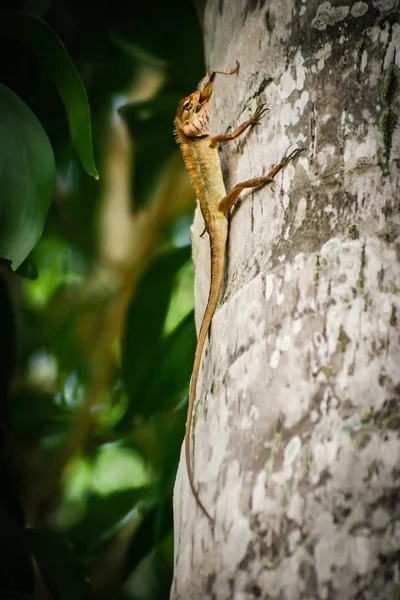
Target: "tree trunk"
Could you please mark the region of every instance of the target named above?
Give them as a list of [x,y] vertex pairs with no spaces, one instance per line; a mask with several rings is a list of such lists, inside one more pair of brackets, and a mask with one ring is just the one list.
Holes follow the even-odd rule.
[[[175,489],[175,572],[171,599],[359,599],[384,600],[397,598],[400,590],[400,438],[400,267],[400,145],[398,123],[400,77],[400,46],[399,5],[395,0],[362,1],[350,3],[284,0],[279,2],[208,0],[203,7],[203,25],[208,69],[230,69],[240,60],[239,74],[231,77],[217,76],[211,113],[211,133],[221,133],[246,119],[259,103],[267,102],[270,112],[246,135],[220,148],[227,190],[238,182],[264,174],[294,147],[306,147],[304,154],[277,176],[274,187],[245,194],[231,213],[225,288],[204,353],[198,387],[192,440],[194,476],[204,503],[216,520],[213,527],[199,510],[189,488],[183,451]],[[196,317],[199,324],[207,298],[209,277],[209,244],[198,209],[192,233],[196,278]]]

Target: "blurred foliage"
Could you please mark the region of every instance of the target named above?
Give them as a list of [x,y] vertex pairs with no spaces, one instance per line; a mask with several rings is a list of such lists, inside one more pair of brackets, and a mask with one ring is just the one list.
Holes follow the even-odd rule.
[[95,7],[77,0],[4,0],[0,17],[0,52],[11,59],[0,63],[0,144],[0,444],[0,545],[3,558],[0,571],[0,598],[86,598],[148,600],[169,598],[173,564],[172,493],[184,430],[185,406],[196,337],[192,303],[193,274],[190,261],[189,228],[195,200],[171,132],[177,101],[192,90],[203,73],[201,33],[193,6],[185,0],[121,3],[97,2]]

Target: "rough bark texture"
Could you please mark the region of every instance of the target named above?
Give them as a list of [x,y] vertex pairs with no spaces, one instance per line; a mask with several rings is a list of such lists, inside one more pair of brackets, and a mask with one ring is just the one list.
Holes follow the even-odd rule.
[[[263,123],[239,140],[224,145],[221,151],[228,190],[240,181],[263,174],[296,145],[308,148],[306,154],[279,174],[274,188],[246,194],[231,215],[225,294],[217,311],[201,369],[193,430],[194,474],[204,502],[216,519],[212,528],[196,505],[189,488],[183,454],[175,488],[175,572],[171,599],[357,599],[386,600],[400,597],[400,439],[400,198],[400,140],[398,124],[400,76],[400,47],[399,4],[394,0],[321,3],[314,0],[247,1],[209,0],[202,9],[207,62],[210,68],[229,69],[240,59],[239,76],[217,78],[211,115],[212,134],[221,133],[245,119],[258,103],[267,102],[270,110]],[[199,323],[208,293],[209,245],[198,210],[192,232],[196,275],[196,315]]]

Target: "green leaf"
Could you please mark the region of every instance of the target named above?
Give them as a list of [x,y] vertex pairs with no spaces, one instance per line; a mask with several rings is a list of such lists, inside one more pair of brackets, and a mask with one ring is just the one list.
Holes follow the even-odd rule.
[[127,551],[123,577],[125,579],[151,551],[160,544],[167,536],[171,534],[173,525],[172,516],[172,497],[164,502],[158,504],[151,510],[150,510],[137,530]]
[[[132,575],[128,580],[131,583],[130,590],[135,590],[140,587],[140,581],[146,580],[146,594],[145,598],[149,600],[165,600],[170,597],[170,593],[172,584],[174,565],[173,538],[173,528],[167,534],[158,545],[154,544],[150,550],[134,568]],[[118,596],[118,600],[139,600],[144,597],[139,593],[136,595],[134,591],[130,597],[122,597]],[[193,598],[192,594],[188,593],[184,598]],[[137,581],[139,585],[135,585]],[[127,566],[130,566],[128,561]],[[124,579],[128,578],[125,575]],[[125,589],[128,588],[128,584]]]
[[13,272],[12,266],[12,261],[8,259],[0,258],[0,266],[5,268],[7,270],[16,274],[25,279],[35,280],[38,278],[39,274],[37,267],[33,260],[28,256],[17,269]]
[[158,501],[167,499],[172,496],[184,433],[187,403],[182,403],[173,410],[158,411],[145,421],[137,423],[133,429],[130,423],[130,430],[126,439],[149,460],[159,476],[154,485],[153,490],[149,489],[149,499],[152,494]]
[[147,417],[158,411],[174,407],[186,392],[188,387],[191,373],[196,342],[196,335],[193,310],[159,345],[154,347],[152,355],[140,384],[133,395],[126,412],[117,426],[117,432],[130,426],[133,416],[137,414]]
[[141,413],[145,416],[149,416],[156,411],[169,408],[173,408],[187,391],[191,374],[196,343],[196,334],[194,318],[194,313],[192,310],[180,323],[163,342],[156,361],[153,361],[145,383],[138,393],[137,401],[141,403]]
[[[160,256],[144,275],[128,308],[122,347],[122,370],[125,386],[131,398],[135,393],[139,385],[147,373],[149,366],[153,361],[161,342],[165,318],[167,313],[177,272],[190,257],[191,250],[189,246],[176,249]],[[141,412],[142,407],[137,406],[137,411]]]
[[18,268],[13,271],[12,266],[12,260],[0,258],[0,266],[2,266],[9,271],[14,273],[25,279],[34,280],[38,279],[39,273],[36,265],[32,259],[28,256],[22,263]]
[[144,207],[151,196],[151,192],[156,186],[161,172],[161,168],[166,160],[177,147],[173,135],[172,124],[177,105],[180,99],[178,94],[162,94],[154,99],[145,102],[132,104],[121,107],[118,111],[126,122],[135,143],[134,164],[134,208],[138,209]]
[[85,515],[81,522],[69,530],[68,536],[80,552],[93,554],[103,548],[105,542],[115,535],[121,529],[122,523],[125,518],[148,493],[148,487],[143,488],[114,492],[106,496],[100,496],[96,494],[90,494],[87,498],[87,503]]
[[85,600],[90,597],[90,586],[85,574],[84,568],[81,562],[74,552],[70,544],[58,534],[48,531],[36,529],[27,529],[26,532],[30,545],[31,549],[44,580],[48,588],[55,600]]
[[91,132],[90,110],[84,85],[76,68],[59,37],[49,25],[35,16],[27,13],[17,12],[0,15],[0,34],[12,37],[35,53],[54,82],[60,95],[66,110],[72,144],[78,155],[84,168],[89,174],[98,179],[98,173],[94,161]]
[[33,281],[38,279],[39,275],[38,269],[36,263],[28,256],[18,268],[15,272],[21,277],[28,279]]
[[0,84],[0,253],[0,257],[11,260],[13,269],[17,269],[28,255],[41,236],[44,224],[51,200],[55,182],[55,164],[53,151],[48,138],[41,125],[29,107],[11,90]]

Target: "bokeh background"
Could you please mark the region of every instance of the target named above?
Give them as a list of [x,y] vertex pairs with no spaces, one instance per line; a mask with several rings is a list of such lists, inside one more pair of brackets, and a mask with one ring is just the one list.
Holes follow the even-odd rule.
[[[173,121],[178,100],[192,91],[204,73],[201,28],[195,8],[188,0],[120,2],[69,0],[27,0],[23,2],[2,2],[0,20],[0,83],[10,89],[33,111],[50,141],[55,156],[55,186],[41,239],[15,272],[6,257],[0,257],[0,352],[1,480],[0,525],[1,537],[0,598],[113,599],[151,600],[168,598],[173,568],[172,493],[184,430],[188,388],[196,338],[193,314],[193,274],[189,235],[195,201],[173,134]],[[54,59],[59,84],[68,87],[68,76],[58,64],[47,37],[17,18],[10,22],[9,13],[20,9],[47,23],[64,45],[83,82],[90,106],[94,158],[99,180],[87,173],[73,145],[65,107],[48,67]],[[12,161],[0,173],[0,192],[7,198],[7,177],[19,178],[20,167]],[[12,148],[11,134],[0,127],[0,154]],[[72,93],[69,99],[70,116],[82,110],[79,100]],[[11,228],[14,246],[23,247],[25,237]],[[29,141],[39,159],[43,148],[32,136]],[[0,200],[0,235],[4,234],[4,222]],[[31,217],[18,208],[25,221]],[[28,127],[20,136],[29,136]]]

